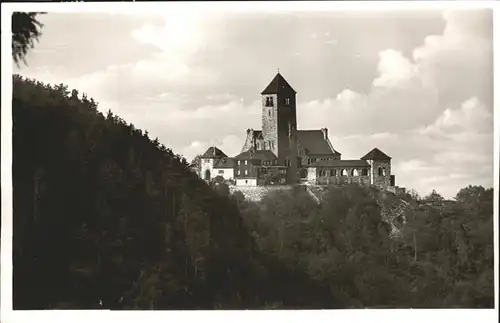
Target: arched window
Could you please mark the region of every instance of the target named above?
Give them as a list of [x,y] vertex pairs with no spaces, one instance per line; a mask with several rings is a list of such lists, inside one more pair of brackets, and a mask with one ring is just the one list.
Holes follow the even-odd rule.
[[300,172],[300,178],[307,178],[307,170],[305,169],[301,169]]
[[379,176],[383,176],[383,171],[382,167],[379,167],[378,170],[378,174]]
[[342,169],[340,175],[343,176],[347,176],[347,172],[346,169]]
[[362,176],[368,176],[368,169],[364,168],[363,170],[362,168]]
[[330,176],[336,176],[336,170],[335,169],[331,169],[330,172]]
[[211,171],[207,169],[205,173],[205,180],[210,181],[211,176],[210,172]]
[[323,169],[321,169],[319,173],[320,176],[326,176],[326,171]]
[[351,176],[356,177],[354,176],[358,176],[358,170],[357,169],[353,169],[352,171],[351,169]]

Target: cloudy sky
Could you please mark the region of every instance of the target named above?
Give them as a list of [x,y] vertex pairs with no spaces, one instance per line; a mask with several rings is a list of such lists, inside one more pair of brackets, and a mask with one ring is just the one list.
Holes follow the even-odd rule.
[[488,10],[446,11],[394,11],[278,12],[258,10],[241,13],[232,12],[204,13],[186,5],[159,14],[49,13],[40,19],[45,25],[41,40],[27,58],[29,65],[13,71],[49,83],[64,83],[86,93],[99,102],[101,112],[111,110],[190,160],[195,154],[203,152],[213,143],[230,156],[239,153],[248,128],[261,129],[260,93],[279,70],[297,92],[299,129],[318,129],[327,126],[333,146],[342,153],[342,159],[357,159],[376,146],[392,157],[397,184],[427,194],[433,189],[448,197],[454,196],[459,189],[469,184],[493,186],[493,83],[492,12]]

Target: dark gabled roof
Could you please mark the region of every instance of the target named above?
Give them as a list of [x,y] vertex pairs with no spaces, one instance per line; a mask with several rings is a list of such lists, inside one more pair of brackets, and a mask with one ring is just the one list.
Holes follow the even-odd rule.
[[321,160],[309,165],[307,166],[309,167],[370,167],[370,165],[364,160]]
[[254,150],[250,149],[250,150],[243,152],[238,155],[234,157],[234,159],[239,160],[273,160],[277,158],[273,152],[269,150]]
[[298,141],[303,148],[304,148],[307,155],[334,155],[338,152],[333,151],[328,143],[325,139],[322,130],[298,130],[297,133]]
[[371,151],[361,158],[363,160],[389,160],[392,158],[390,157],[377,148],[375,148],[371,150]]
[[268,94],[279,94],[284,92],[287,93],[293,92],[295,94],[296,92],[284,78],[279,72],[278,73],[266,88],[262,91],[261,95]]
[[228,157],[228,156],[215,146],[211,146],[213,147],[209,147],[205,153],[200,157],[202,158],[221,158]]
[[222,158],[220,159],[215,161],[214,164],[214,168],[234,168],[235,162],[233,158]]

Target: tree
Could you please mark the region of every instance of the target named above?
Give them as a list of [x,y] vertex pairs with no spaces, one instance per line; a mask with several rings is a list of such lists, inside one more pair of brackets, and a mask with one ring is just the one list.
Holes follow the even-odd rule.
[[280,182],[282,178],[281,173],[280,175],[279,170],[271,168],[267,168],[265,173],[263,173],[263,176],[262,176],[265,182],[265,185],[271,185],[275,184],[280,183]]
[[25,58],[30,49],[34,48],[35,41],[38,41],[42,33],[43,24],[38,21],[37,16],[44,13],[36,12],[30,12],[26,13],[22,12],[14,12],[12,16],[12,54],[14,62],[18,65],[22,61],[27,64]]
[[190,164],[191,168],[194,170],[199,174],[201,170],[201,154],[200,156],[199,154],[195,156]]
[[438,205],[442,204],[441,203],[444,199],[441,195],[434,190],[431,190],[433,191],[422,200]]

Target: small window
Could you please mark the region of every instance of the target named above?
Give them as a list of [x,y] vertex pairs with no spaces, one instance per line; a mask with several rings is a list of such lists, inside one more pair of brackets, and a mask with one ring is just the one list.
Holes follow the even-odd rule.
[[248,180],[245,180],[245,184],[248,184]]
[[383,170],[380,166],[378,169],[378,174],[379,176],[383,176],[384,171]]
[[336,176],[336,170],[335,169],[331,169],[330,172],[330,176]]
[[290,98],[285,98],[285,103],[286,105],[290,105]]
[[224,174],[224,170],[220,170],[219,169],[218,174]]
[[237,164],[240,165],[240,160],[238,160]]
[[240,175],[240,170],[237,170],[237,175]]
[[368,169],[364,168],[366,169],[362,169],[362,176],[368,176]]
[[268,116],[271,116],[271,109],[269,109],[268,112]]
[[248,170],[245,170],[245,175],[248,175]]
[[249,164],[248,163],[247,159],[246,161],[245,159],[245,165]]

